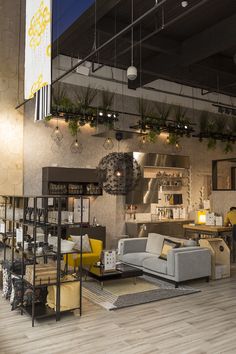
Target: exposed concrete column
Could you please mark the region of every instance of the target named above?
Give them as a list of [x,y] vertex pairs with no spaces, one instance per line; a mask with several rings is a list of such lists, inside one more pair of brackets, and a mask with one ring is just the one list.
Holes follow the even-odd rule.
[[[21,26],[22,29],[20,34],[20,0],[14,0],[8,1],[4,0],[0,0],[0,11],[1,15],[0,28],[0,194],[22,194],[23,190],[23,112],[16,111],[15,107],[18,101],[22,99],[22,85],[23,65],[22,58],[23,51],[24,25]],[[21,57],[19,61],[19,47],[21,47]],[[18,86],[18,77],[21,83]],[[19,44],[20,35],[21,33],[21,39]],[[24,10],[22,7],[22,14]],[[22,22],[24,19],[22,15]],[[23,5],[24,1],[21,0]]]

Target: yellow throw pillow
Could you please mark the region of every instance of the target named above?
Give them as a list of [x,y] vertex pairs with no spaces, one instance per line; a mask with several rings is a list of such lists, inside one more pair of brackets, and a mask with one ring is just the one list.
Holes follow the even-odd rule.
[[181,243],[179,242],[175,242],[171,240],[167,239],[165,239],[164,238],[163,243],[161,254],[159,257],[160,259],[167,260],[167,254],[171,249],[175,248],[179,248],[181,245]]

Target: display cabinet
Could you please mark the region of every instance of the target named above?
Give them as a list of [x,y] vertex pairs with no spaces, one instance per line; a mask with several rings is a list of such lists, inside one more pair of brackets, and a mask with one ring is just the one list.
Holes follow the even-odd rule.
[[[69,308],[68,311],[72,311],[78,309],[82,316],[82,251],[76,251],[71,247],[70,242],[62,239],[63,228],[68,224],[77,228],[82,233],[82,213],[79,224],[69,222],[63,215],[63,210],[62,206],[65,196],[37,196],[29,197],[3,196],[0,211],[2,240],[4,245],[4,261],[8,260],[13,265],[16,258],[20,261],[21,267],[20,273],[16,274],[13,266],[11,273],[16,279],[21,280],[21,289],[22,299],[20,307],[21,314],[26,313],[32,317],[32,327],[35,323],[35,319],[51,316],[55,316],[57,321],[60,320],[62,310],[61,301],[61,292],[64,286],[72,283],[79,282],[78,302],[76,308]],[[55,306],[50,308],[44,303],[36,303],[36,297],[38,289],[46,288],[50,290],[54,289],[55,295]],[[62,268],[62,260],[64,255],[72,254],[73,253],[80,253],[80,266],[77,272],[69,272],[67,268]],[[30,287],[32,294],[32,301],[30,305],[24,305],[24,289],[26,286]],[[83,210],[83,199],[81,196],[80,201],[81,205],[79,210]],[[56,215],[56,220],[51,217],[52,213]]]
[[102,195],[102,189],[99,183],[97,174],[95,169],[75,168],[53,167],[44,167],[42,170],[42,193],[48,195],[60,195],[71,196],[75,195],[92,196],[97,196]]

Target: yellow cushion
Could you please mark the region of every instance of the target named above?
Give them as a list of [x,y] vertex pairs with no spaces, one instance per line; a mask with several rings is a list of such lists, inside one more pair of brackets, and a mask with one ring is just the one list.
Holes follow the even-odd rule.
[[[84,266],[87,265],[92,265],[98,261],[100,260],[100,258],[101,252],[103,248],[103,244],[102,241],[94,239],[90,239],[91,249],[92,247],[92,252],[90,253],[83,253],[82,256],[82,263]],[[67,255],[68,261],[68,265],[72,267],[78,267],[80,263],[80,255],[79,253],[77,254],[69,254]],[[66,264],[66,256],[64,256],[64,261]]]
[[[64,311],[77,308],[80,307],[80,300],[79,302],[80,296],[80,282],[74,281],[72,282],[64,283],[60,285],[60,311]],[[55,310],[56,310],[56,287],[55,285],[53,286],[48,286],[47,305]],[[74,278],[70,276],[67,276],[62,279],[65,280],[73,280]]]

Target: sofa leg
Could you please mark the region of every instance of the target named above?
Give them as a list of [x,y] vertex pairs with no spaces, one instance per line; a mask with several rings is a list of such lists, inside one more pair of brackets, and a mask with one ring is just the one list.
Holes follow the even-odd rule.
[[179,287],[179,283],[177,281],[175,284],[175,288],[178,288]]
[[206,282],[209,283],[210,277],[208,275],[206,278]]

